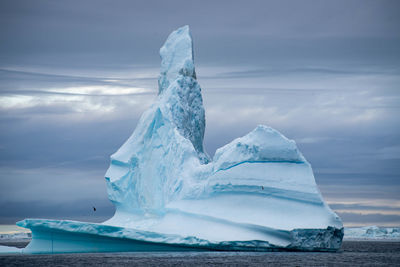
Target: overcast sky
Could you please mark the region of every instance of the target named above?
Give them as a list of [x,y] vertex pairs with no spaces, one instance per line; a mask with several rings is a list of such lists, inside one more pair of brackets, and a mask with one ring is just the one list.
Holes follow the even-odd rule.
[[[263,124],[273,127],[295,141],[313,167],[317,183],[324,197],[343,219],[346,226],[359,225],[400,225],[400,1],[370,1],[76,1],[31,1],[1,0],[0,5],[0,223],[11,223],[27,217],[61,218],[100,221],[112,216],[114,210],[107,198],[104,174],[109,164],[109,158],[132,133],[141,114],[156,98],[160,60],[158,52],[169,33],[182,25],[189,25],[193,36],[197,77],[202,89],[206,115],[205,148],[211,156],[219,147]],[[95,214],[92,210],[92,205],[98,207]]]

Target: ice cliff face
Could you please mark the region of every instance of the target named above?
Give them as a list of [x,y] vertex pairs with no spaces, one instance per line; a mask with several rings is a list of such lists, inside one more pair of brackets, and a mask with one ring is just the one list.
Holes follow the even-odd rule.
[[[46,247],[46,251],[70,252],[94,251],[83,235],[94,235],[102,251],[117,251],[170,249],[176,247],[228,250],[302,250],[311,251],[338,250],[343,237],[343,227],[340,218],[325,204],[315,182],[311,166],[299,151],[294,141],[288,139],[272,128],[261,125],[245,136],[237,139],[217,150],[212,161],[204,151],[203,142],[205,127],[205,114],[202,102],[201,89],[196,79],[193,56],[193,45],[188,25],[173,32],[160,50],[161,64],[158,99],[141,117],[135,130],[131,136],[111,158],[111,164],[105,176],[109,199],[116,205],[116,213],[112,218],[100,225],[80,222],[43,220],[24,220],[18,225],[32,229],[33,241],[27,249],[34,252]],[[57,233],[62,245],[55,249],[53,232]],[[113,242],[116,237],[133,243]],[[105,241],[114,243],[113,247],[104,245]]]

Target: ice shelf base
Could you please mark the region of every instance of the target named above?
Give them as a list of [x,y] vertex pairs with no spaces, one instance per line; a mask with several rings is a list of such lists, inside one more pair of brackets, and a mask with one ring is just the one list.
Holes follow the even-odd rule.
[[71,253],[116,252],[173,251],[286,251],[335,251],[339,249],[343,235],[343,230],[335,229],[330,227],[327,229],[297,229],[290,231],[275,230],[288,239],[289,245],[283,247],[272,244],[266,241],[259,240],[211,242],[193,237],[184,237],[137,230],[128,228],[118,227],[100,224],[75,221],[35,219],[27,219],[17,223],[18,226],[29,228],[32,232],[32,242],[21,252],[35,254]]

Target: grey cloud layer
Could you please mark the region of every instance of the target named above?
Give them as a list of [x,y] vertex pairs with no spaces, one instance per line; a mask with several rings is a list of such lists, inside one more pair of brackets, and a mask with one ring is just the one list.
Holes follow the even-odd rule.
[[[120,1],[112,5],[107,1],[64,2],[56,1],[1,1],[0,6],[0,176],[0,222],[10,222],[29,216],[81,218],[86,216],[98,221],[112,214],[113,209],[106,197],[103,175],[108,165],[108,158],[132,132],[140,115],[156,97],[159,62],[158,49],[170,31],[184,23],[191,26],[195,44],[195,56],[198,78],[202,87],[207,123],[205,142],[206,150],[211,154],[219,147],[250,131],[258,124],[270,125],[296,141],[300,149],[313,166],[316,178],[323,194],[342,214],[346,224],[377,223],[400,223],[397,216],[386,212],[397,212],[399,207],[387,203],[399,201],[400,181],[400,116],[400,35],[398,31],[400,21],[398,1],[278,1],[274,2],[258,1],[241,2],[209,1],[194,2],[180,1],[148,1],[140,4],[129,1]],[[371,199],[384,202],[378,210],[364,203]],[[100,213],[88,213],[93,202],[99,206]],[[339,200],[349,201],[353,204],[339,204]],[[374,212],[367,215],[359,210]],[[59,213],[58,204],[65,212]]]

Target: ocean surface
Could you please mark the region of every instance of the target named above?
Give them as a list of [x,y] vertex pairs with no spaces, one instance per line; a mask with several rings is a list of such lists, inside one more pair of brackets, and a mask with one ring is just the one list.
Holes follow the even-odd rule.
[[[400,266],[400,242],[376,241],[344,241],[341,250],[335,253],[306,252],[159,252],[137,253],[133,252],[125,253],[104,253],[37,255],[22,255],[18,254],[0,255],[0,266],[195,266],[262,266],[269,265],[274,266],[278,265],[283,266]],[[1,245],[12,245],[21,247],[25,246],[28,242],[15,242]]]

